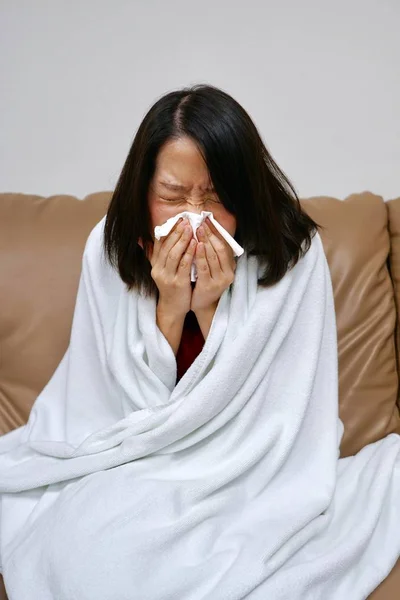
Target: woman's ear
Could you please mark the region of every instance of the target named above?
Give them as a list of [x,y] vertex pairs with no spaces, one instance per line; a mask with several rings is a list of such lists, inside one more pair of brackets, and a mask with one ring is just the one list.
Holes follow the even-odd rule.
[[144,248],[144,246],[141,238],[139,238],[138,240],[138,244],[143,250]]

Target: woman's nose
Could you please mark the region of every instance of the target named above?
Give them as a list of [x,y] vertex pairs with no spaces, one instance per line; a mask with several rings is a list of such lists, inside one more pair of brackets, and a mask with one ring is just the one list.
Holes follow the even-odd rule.
[[190,211],[193,212],[201,213],[204,209],[204,202],[198,203],[200,202],[187,202],[190,208]]

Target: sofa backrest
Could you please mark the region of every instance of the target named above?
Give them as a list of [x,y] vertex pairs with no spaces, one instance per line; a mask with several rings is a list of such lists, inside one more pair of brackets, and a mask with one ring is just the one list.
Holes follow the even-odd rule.
[[[388,267],[390,272],[394,290],[394,296],[397,318],[397,323],[395,339],[397,366],[398,372],[400,376],[400,328],[399,324],[400,308],[400,196],[385,203],[388,213],[388,217],[390,240],[390,255]],[[400,383],[399,381],[398,402],[400,408]]]
[[[32,404],[54,372],[68,345],[85,241],[94,225],[105,215],[112,192],[104,192],[91,195],[82,200],[69,196],[40,197],[21,194],[0,194],[0,435],[27,421]],[[387,208],[381,197],[368,193],[351,195],[345,201],[324,197],[302,199],[302,206],[324,229],[320,231],[332,277],[338,331],[340,416],[346,427],[341,447],[341,456],[353,454],[366,444],[394,431],[400,432],[399,412],[397,406],[398,383],[395,336],[396,326],[395,300],[388,265],[390,245]],[[396,278],[400,284],[400,234]]]
[[398,404],[398,373],[395,341],[397,318],[392,282],[389,269],[390,236],[388,224],[388,210],[382,197],[366,192],[351,195],[343,201],[328,197],[318,197],[302,200],[302,205],[311,217],[327,229],[320,231],[330,270],[334,292],[338,339],[339,377],[339,412],[345,428],[341,446],[341,456],[352,455],[367,444],[381,438],[394,431],[400,433],[400,424]]
[[74,307],[81,268],[81,260],[86,240],[92,228],[105,214],[111,193],[90,195],[82,201],[70,196],[55,196],[47,198],[21,194],[0,194],[0,434],[15,428],[27,421],[32,404],[55,370],[68,345]]

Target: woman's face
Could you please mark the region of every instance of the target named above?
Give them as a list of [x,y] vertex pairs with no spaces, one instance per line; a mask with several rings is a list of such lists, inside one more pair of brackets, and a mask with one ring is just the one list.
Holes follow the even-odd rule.
[[168,141],[161,149],[157,157],[155,173],[149,187],[148,200],[152,227],[151,234],[154,241],[154,228],[181,212],[188,211],[200,214],[202,210],[212,212],[215,219],[234,237],[236,229],[236,218],[221,203],[212,188],[207,167],[194,142],[186,137]]

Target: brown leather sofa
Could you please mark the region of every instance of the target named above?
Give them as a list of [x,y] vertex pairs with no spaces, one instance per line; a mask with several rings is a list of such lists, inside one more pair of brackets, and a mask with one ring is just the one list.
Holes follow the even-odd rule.
[[[399,394],[400,332],[398,321],[400,302],[400,198],[384,202],[380,196],[366,192],[352,195],[342,201],[329,197],[318,197],[302,200],[303,207],[316,221],[325,227],[321,232],[334,287],[338,334],[340,415],[345,427],[340,456],[352,455],[364,446],[393,432],[400,433]],[[68,345],[85,241],[91,229],[105,215],[111,192],[91,194],[83,200],[64,195],[46,198],[20,194],[0,194],[0,435],[26,422],[33,402],[53,373]],[[390,574],[368,600],[398,600],[400,596],[400,559]]]

